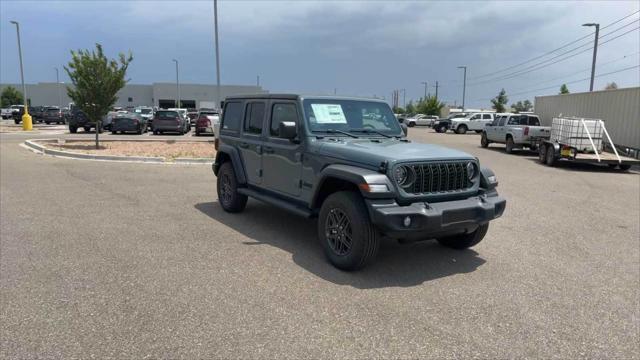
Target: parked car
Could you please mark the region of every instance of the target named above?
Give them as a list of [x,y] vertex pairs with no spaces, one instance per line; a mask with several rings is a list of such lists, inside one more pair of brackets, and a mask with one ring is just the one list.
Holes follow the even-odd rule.
[[197,118],[198,120],[199,114],[197,111],[190,111],[188,112],[187,113],[187,117],[189,118],[191,125],[195,125]]
[[198,113],[198,117],[195,126],[195,135],[198,136],[201,134],[210,134],[215,136],[215,128],[219,123],[220,119],[220,115],[217,111],[209,110],[202,110]]
[[481,133],[484,128],[486,124],[493,122],[495,113],[484,113],[471,113],[464,117],[456,118],[452,119],[450,126],[450,130],[452,130],[458,134],[464,134],[471,129],[477,133]]
[[[330,96],[312,97],[261,94],[250,96],[231,96],[226,98],[220,130],[215,142],[217,152],[213,170],[217,178],[218,201],[224,211],[235,213],[244,211],[248,196],[307,218],[317,217],[318,235],[326,257],[335,267],[346,270],[355,270],[363,267],[375,258],[382,237],[407,241],[437,239],[442,245],[457,249],[464,249],[478,244],[487,233],[490,221],[502,216],[507,202],[498,195],[496,175],[490,170],[482,167],[475,156],[440,146],[407,141],[403,126],[399,123],[386,102],[375,99],[358,99]],[[367,118],[362,114],[378,114]]]
[[155,113],[153,120],[152,127],[153,133],[157,135],[166,132],[176,132],[182,135],[189,131],[190,124],[189,120],[182,116],[178,111],[170,110],[160,110]]
[[[83,128],[85,132],[89,132],[92,129],[96,130],[96,123],[89,120],[85,113],[78,109],[79,108],[74,107],[71,111],[69,115],[68,121],[69,129],[70,133],[77,133],[78,128]],[[99,131],[101,134],[103,130],[102,126]]]
[[449,130],[451,123],[454,119],[460,118],[464,118],[468,114],[466,113],[459,112],[461,113],[457,113],[451,114],[446,118],[439,119],[434,121],[432,128],[434,128],[436,132],[440,133],[444,133],[448,130]]
[[188,110],[183,108],[171,108],[167,110],[176,111],[177,111],[181,117],[183,117],[186,121],[187,119],[188,127],[187,132],[190,131],[191,127],[191,122],[188,116]]
[[147,132],[147,119],[140,114],[135,112],[128,112],[130,113],[123,114],[119,113],[112,118],[111,125],[110,129],[112,134],[131,132],[136,132],[134,133],[141,134]]
[[492,143],[502,143],[506,144],[505,149],[507,153],[512,153],[514,149],[526,147],[535,150],[542,139],[548,139],[550,135],[550,127],[540,126],[540,121],[538,115],[520,114],[509,114],[507,115],[502,115],[496,118],[493,123],[487,124],[481,135],[481,146],[486,148]]
[[47,107],[44,112],[43,119],[43,121],[47,124],[55,123],[58,124],[63,124],[65,123],[65,119],[64,117],[61,109],[57,107]]
[[[19,125],[22,121],[22,117],[24,114],[24,106],[22,105],[13,105],[12,108],[14,109],[13,114],[14,123]],[[32,115],[34,109],[32,107],[28,107],[29,114]],[[32,122],[34,122],[35,121],[32,116]]]
[[418,114],[417,116],[411,117],[406,118],[404,122],[407,126],[411,127],[419,125],[422,126],[432,126],[435,120],[439,119],[438,118],[437,116],[431,115]]
[[4,108],[0,109],[0,116],[3,120],[12,118],[13,111],[12,108],[8,107],[10,108]]

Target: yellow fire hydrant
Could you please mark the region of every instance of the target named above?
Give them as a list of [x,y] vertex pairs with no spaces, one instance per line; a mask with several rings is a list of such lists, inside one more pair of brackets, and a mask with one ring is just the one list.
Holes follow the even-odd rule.
[[31,131],[32,129],[32,117],[29,115],[27,106],[24,107],[25,111],[22,117],[23,131]]

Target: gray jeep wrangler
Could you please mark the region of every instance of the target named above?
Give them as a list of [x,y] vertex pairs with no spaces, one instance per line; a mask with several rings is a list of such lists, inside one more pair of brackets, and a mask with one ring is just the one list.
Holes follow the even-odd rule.
[[463,250],[479,243],[487,233],[489,222],[503,214],[507,202],[498,196],[496,175],[490,170],[480,167],[478,159],[463,152],[434,145],[411,142],[405,136],[406,129],[399,124],[387,103],[379,100],[341,97],[263,94],[248,96],[235,96],[226,98],[219,134],[215,141],[217,153],[213,170],[218,179],[217,190],[220,204],[225,211],[234,213],[243,211],[249,197],[268,203],[302,216],[318,218],[318,236],[328,260],[339,269],[352,270],[362,268],[375,258],[382,237],[408,241],[435,239],[445,246]]

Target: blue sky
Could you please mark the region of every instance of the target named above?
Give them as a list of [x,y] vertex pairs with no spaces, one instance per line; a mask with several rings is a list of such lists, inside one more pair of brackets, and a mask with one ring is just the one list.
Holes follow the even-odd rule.
[[[504,86],[511,101],[531,99],[536,95],[557,93],[555,85],[589,77],[592,52],[588,51],[559,63],[519,76],[500,78],[583,44],[588,49],[592,36],[545,58],[491,76],[477,77],[523,62],[588,34],[593,30],[580,26],[586,22],[597,22],[604,26],[640,9],[639,1],[552,2],[374,1],[219,1],[221,65],[222,84],[255,84],[258,74],[264,87],[273,92],[296,91],[308,93],[334,93],[348,95],[390,97],[393,89],[406,89],[407,101],[423,95],[422,81],[428,81],[431,93],[436,80],[440,82],[439,98],[451,103],[461,103],[462,73],[456,66],[468,65],[467,106],[489,106],[489,100]],[[110,56],[130,49],[135,57],[128,74],[132,83],[172,82],[175,78],[173,58],[180,60],[181,83],[215,83],[215,63],[213,41],[213,1],[19,1],[1,0],[0,5],[0,83],[20,82],[15,28],[8,21],[17,20],[21,25],[26,82],[30,83],[55,81],[55,68],[68,62],[70,49],[91,48],[99,41]],[[599,47],[597,75],[639,65],[640,31],[635,30]],[[596,90],[604,87],[607,82],[614,81],[621,87],[639,86],[640,72],[636,68],[596,79]],[[638,27],[639,14],[602,30],[601,35],[620,28],[601,40],[606,40]],[[568,85],[572,92],[588,91],[588,81]],[[69,81],[65,73],[61,80]]]

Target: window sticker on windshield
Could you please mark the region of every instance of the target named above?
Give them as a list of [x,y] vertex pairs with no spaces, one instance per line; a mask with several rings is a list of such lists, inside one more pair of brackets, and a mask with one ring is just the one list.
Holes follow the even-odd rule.
[[311,104],[317,123],[322,124],[346,124],[347,121],[343,112],[341,105],[337,104]]

